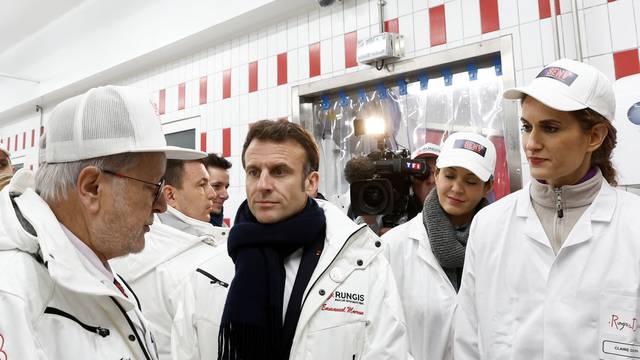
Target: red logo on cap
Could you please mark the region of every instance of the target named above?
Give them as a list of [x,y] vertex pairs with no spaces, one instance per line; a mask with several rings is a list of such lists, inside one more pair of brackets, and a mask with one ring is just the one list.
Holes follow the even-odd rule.
[[542,70],[536,77],[545,77],[554,79],[559,81],[569,86],[574,82],[578,75],[568,70],[558,67],[547,67]]
[[456,148],[468,150],[474,152],[483,157],[485,156],[486,151],[486,147],[476,142],[469,140],[463,139],[459,139],[454,142],[453,148]]

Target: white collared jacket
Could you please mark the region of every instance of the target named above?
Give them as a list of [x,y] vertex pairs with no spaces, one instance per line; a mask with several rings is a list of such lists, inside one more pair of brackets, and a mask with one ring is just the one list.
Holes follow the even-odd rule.
[[[381,240],[367,227],[356,225],[334,205],[326,201],[317,200],[325,214],[327,223],[325,246],[318,263],[303,296],[302,308],[289,359],[306,360],[347,359],[351,360],[396,359],[409,359],[407,332],[399,297],[390,266],[382,253],[383,247]],[[229,259],[218,262],[221,268],[208,268],[210,277],[200,274],[195,274],[188,291],[183,292],[192,299],[184,301],[183,311],[188,315],[181,317],[187,323],[174,324],[174,360],[209,359],[217,354],[217,336],[228,284],[233,280],[229,277]],[[194,336],[183,336],[190,327],[190,334],[195,334],[197,341],[187,341]],[[198,352],[204,342],[208,342],[206,354]]]
[[157,355],[152,336],[140,310],[135,295],[128,286],[124,286],[124,294],[77,250],[65,234],[60,224],[46,203],[32,190],[26,190],[24,194],[12,199],[6,189],[0,193],[0,359],[38,360],[49,359],[81,360],[92,359],[157,360]]
[[475,216],[471,226],[455,320],[454,353],[456,360],[480,359],[493,360],[518,359],[545,359],[616,360],[637,358],[640,347],[638,321],[640,314],[640,229],[637,222],[640,211],[640,197],[613,188],[604,180],[599,193],[573,227],[556,256],[531,203],[528,186],[483,209]]
[[[178,304],[183,295],[181,289],[185,280],[189,277],[198,266],[211,260],[219,253],[218,249],[225,243],[228,235],[229,228],[214,227],[207,223],[200,222],[203,233],[201,236],[195,236],[163,223],[156,216],[155,220],[149,231],[145,236],[145,247],[142,252],[110,260],[111,265],[118,274],[127,281],[138,296],[141,304],[143,313],[149,322],[157,343],[159,359],[164,360],[171,359],[171,327],[177,312]],[[177,212],[177,210],[171,209],[167,211]]]
[[390,230],[382,236],[386,249],[385,254],[391,265],[401,298],[408,329],[408,335],[410,343],[410,353],[416,359],[453,360],[453,321],[456,302],[456,291],[431,250],[429,239],[423,223],[422,213],[418,213],[413,219]]

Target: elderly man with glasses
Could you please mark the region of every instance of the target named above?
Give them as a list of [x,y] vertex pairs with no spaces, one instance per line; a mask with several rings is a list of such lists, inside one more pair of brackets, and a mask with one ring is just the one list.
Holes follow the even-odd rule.
[[165,212],[167,205],[162,193],[166,159],[198,159],[207,155],[200,152],[167,146],[151,102],[145,94],[133,88],[108,86],[92,89],[84,94],[62,102],[53,111],[47,124],[44,145],[44,160],[36,174],[36,190],[27,189],[20,195],[0,191],[0,354],[9,359],[157,359],[156,346],[135,294],[122,278],[113,272],[108,262],[112,258],[142,251],[145,245],[145,236],[154,220],[154,214]]

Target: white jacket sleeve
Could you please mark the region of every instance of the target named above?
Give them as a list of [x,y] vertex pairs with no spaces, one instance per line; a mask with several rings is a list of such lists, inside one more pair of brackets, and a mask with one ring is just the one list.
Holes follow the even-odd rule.
[[461,286],[457,298],[458,303],[455,314],[454,331],[454,358],[457,360],[463,360],[480,359],[478,321],[476,303],[476,278],[475,259],[476,253],[474,247],[475,242],[473,238],[476,234],[476,223],[475,219],[472,223],[466,249]]
[[198,346],[198,339],[193,317],[195,310],[195,297],[193,288],[190,281],[186,281],[181,288],[182,297],[176,305],[176,312],[173,321],[171,332],[171,352],[173,360],[199,360],[200,356]]
[[372,316],[366,330],[364,353],[361,359],[365,360],[390,359],[412,359],[409,353],[407,329],[399,296],[390,266],[381,253],[374,261],[381,270],[374,273],[381,275],[377,278],[372,280],[374,289],[370,294],[376,294],[375,298],[372,297],[368,311]]
[[23,360],[41,360],[49,358],[41,351],[41,347],[37,342],[28,307],[24,300],[12,294],[0,292],[0,360],[18,359]]

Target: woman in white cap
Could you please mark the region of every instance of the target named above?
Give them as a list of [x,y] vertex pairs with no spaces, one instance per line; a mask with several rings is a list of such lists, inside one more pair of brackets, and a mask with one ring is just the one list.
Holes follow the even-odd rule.
[[640,229],[637,225],[637,216],[640,212],[640,198],[615,188],[615,171],[610,160],[617,134],[611,123],[614,119],[615,99],[611,83],[595,67],[563,58],[545,67],[529,86],[507,90],[504,95],[506,99],[520,99],[522,103],[522,142],[533,180],[522,189],[478,213],[471,227],[456,315],[455,359],[582,359],[637,359],[640,349],[638,326],[640,303]]
[[387,257],[392,267],[402,300],[409,335],[411,355],[416,359],[452,359],[453,321],[456,294],[460,286],[460,281],[470,223],[476,212],[487,204],[486,195],[491,189],[496,159],[496,150],[492,143],[482,135],[471,133],[459,132],[449,136],[444,143],[436,163],[435,186],[424,201],[422,213],[411,220],[390,230],[382,238],[387,244]]

